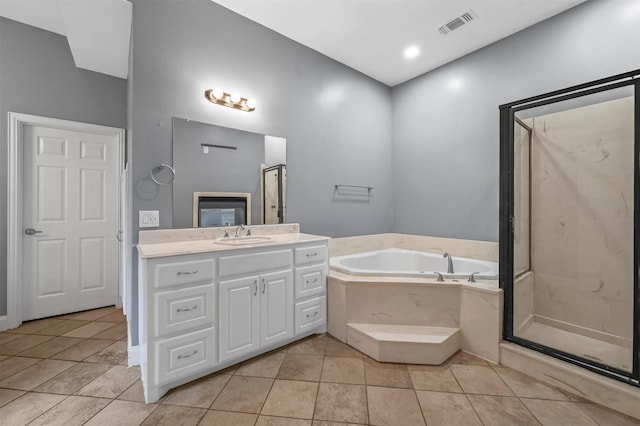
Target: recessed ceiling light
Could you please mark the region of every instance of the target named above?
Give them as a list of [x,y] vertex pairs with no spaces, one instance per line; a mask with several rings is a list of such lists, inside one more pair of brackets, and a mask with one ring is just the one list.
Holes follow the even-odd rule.
[[416,57],[420,54],[420,50],[419,48],[415,46],[411,46],[404,50],[404,56],[409,59],[415,58]]

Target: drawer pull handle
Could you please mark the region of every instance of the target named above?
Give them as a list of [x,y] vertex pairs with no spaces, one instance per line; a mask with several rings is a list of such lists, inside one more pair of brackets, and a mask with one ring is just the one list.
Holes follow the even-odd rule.
[[266,281],[263,277],[262,282],[262,294],[264,294],[266,289]]
[[190,358],[198,353],[198,350],[194,350],[191,354],[183,355],[178,355],[177,358],[178,359]]
[[258,288],[257,280],[254,280],[254,296],[258,295],[257,294]]
[[192,311],[198,308],[198,305],[193,305],[192,307],[188,308],[177,308],[176,311],[180,313],[181,312],[185,312]]
[[196,269],[193,270],[188,272],[185,272],[181,271],[177,272],[178,277],[179,276],[184,275],[193,275],[198,273],[198,270]]
[[312,314],[306,314],[306,318],[310,318],[314,317],[318,315],[318,311],[316,311]]
[[316,252],[312,253],[307,253],[306,256],[308,258],[310,257],[314,257],[318,255],[318,253]]
[[312,284],[317,282],[318,280],[318,278],[316,278],[312,280],[306,280],[307,285],[308,284]]

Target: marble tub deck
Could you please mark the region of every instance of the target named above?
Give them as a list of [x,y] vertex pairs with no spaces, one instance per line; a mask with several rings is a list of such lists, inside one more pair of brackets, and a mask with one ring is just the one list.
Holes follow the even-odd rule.
[[[459,326],[462,331],[462,349],[498,364],[506,365],[530,375],[548,384],[562,387],[566,390],[580,394],[584,398],[633,416],[632,424],[640,424],[640,388],[611,379],[522,347],[502,342],[502,293],[496,281],[474,284],[472,288],[465,283],[430,283],[418,277],[414,283],[411,278],[401,278],[408,298],[386,289],[398,284],[398,279],[391,277],[358,277],[340,273],[332,269],[328,279],[328,332],[344,342],[346,338],[345,325],[349,322],[380,323],[394,322],[389,318],[397,313],[405,316],[417,307],[431,306],[430,315],[423,309],[408,323],[419,325],[421,320],[436,326]],[[393,247],[439,253],[448,252],[455,256],[492,261],[498,261],[498,243],[398,234],[380,234],[356,237],[338,238],[330,240],[330,256],[338,256]],[[518,325],[531,314],[529,306],[516,306]],[[419,292],[430,286],[437,287],[430,296],[420,296]],[[576,420],[572,423],[567,423],[566,419],[558,424],[583,424]],[[458,287],[458,296],[450,287]],[[398,298],[404,302],[395,303]],[[403,311],[402,306],[409,308]]]

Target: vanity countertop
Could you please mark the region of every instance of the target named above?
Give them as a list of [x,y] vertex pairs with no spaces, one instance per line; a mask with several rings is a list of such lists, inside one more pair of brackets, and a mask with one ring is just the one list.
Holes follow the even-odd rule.
[[300,243],[329,240],[330,237],[299,233],[284,233],[280,234],[273,234],[267,235],[273,240],[268,242],[256,244],[235,245],[219,244],[212,239],[198,239],[166,242],[146,243],[141,243],[137,245],[138,250],[140,257],[145,259],[179,255],[195,254],[209,252],[230,251],[253,248],[263,247],[267,248],[276,246]]

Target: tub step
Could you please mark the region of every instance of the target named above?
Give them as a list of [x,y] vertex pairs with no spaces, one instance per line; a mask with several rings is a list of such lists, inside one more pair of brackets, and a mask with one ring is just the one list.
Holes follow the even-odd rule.
[[347,323],[347,343],[357,349],[380,362],[439,365],[460,349],[460,328],[400,325],[380,324]]

